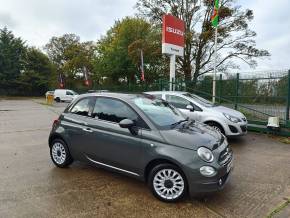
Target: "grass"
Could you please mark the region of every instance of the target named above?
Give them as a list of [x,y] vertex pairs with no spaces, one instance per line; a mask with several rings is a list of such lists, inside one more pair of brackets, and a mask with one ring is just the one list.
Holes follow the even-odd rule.
[[281,142],[285,144],[290,144],[290,137],[282,137],[278,140]]
[[278,140],[280,142],[281,142],[285,144],[290,144],[290,137],[286,137],[270,134],[272,135],[268,135],[268,137],[273,138],[271,139]]
[[279,205],[271,211],[269,215],[268,214],[267,218],[271,218],[273,217],[285,208],[290,204],[290,199],[285,198],[287,199],[285,199],[286,201]]

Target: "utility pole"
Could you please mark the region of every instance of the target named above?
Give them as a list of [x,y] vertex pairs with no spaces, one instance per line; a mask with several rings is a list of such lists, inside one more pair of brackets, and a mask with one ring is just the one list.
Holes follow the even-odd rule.
[[215,29],[215,47],[214,62],[214,69],[213,82],[212,99],[213,104],[215,104],[216,100],[216,81],[217,65],[217,36],[218,32],[217,31],[217,26]]

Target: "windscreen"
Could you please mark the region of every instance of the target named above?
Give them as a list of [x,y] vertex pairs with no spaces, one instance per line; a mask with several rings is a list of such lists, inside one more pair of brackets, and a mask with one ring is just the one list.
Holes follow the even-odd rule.
[[159,127],[169,127],[173,124],[178,122],[182,120],[184,120],[184,116],[175,108],[169,104],[167,102],[157,98],[153,97],[154,96],[149,97],[143,96],[145,97],[138,97],[134,99],[133,100],[134,104],[148,116],[152,122],[156,124]]
[[195,100],[196,102],[205,107],[213,107],[214,105],[212,102],[208,101],[208,100],[196,95],[190,93],[187,93],[183,94],[184,96],[189,97]]

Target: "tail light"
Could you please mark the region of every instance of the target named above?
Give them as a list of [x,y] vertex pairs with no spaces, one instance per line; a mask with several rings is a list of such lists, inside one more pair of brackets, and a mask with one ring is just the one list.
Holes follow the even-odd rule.
[[60,121],[58,117],[57,120],[56,118],[53,122],[53,127],[57,125]]

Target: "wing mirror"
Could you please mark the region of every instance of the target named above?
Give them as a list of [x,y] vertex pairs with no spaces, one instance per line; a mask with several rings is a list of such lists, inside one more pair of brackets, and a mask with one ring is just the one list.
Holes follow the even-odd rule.
[[192,112],[194,111],[194,107],[192,105],[188,105],[187,104],[186,109]]
[[134,126],[134,122],[132,120],[128,119],[124,119],[119,122],[119,126],[122,128],[130,128]]
[[119,126],[122,128],[128,128],[132,135],[138,135],[138,129],[135,125],[134,121],[133,121],[129,119],[124,119],[119,122]]

